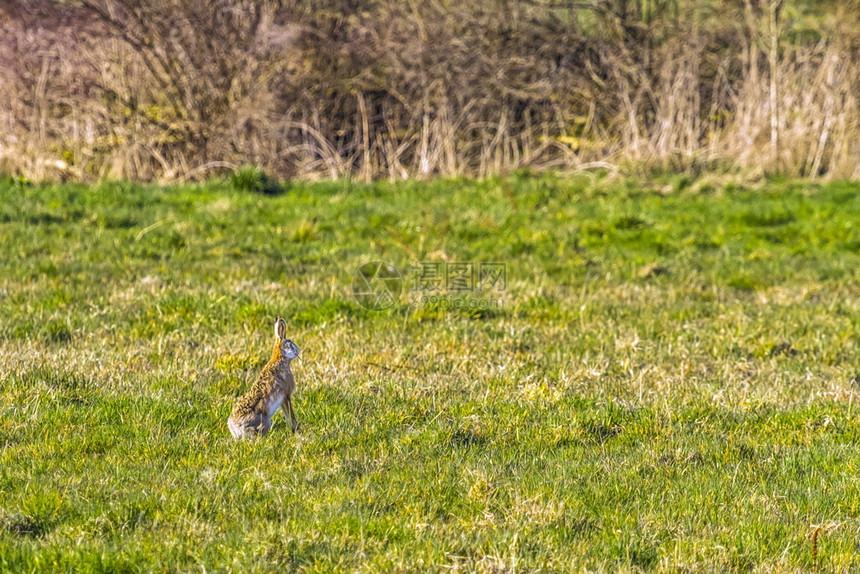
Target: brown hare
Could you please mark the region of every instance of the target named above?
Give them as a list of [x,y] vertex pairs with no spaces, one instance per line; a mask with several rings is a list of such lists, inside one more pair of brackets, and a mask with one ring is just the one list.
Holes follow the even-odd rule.
[[247,438],[257,436],[265,436],[271,427],[271,419],[279,407],[291,421],[293,432],[300,430],[293,409],[291,399],[295,386],[293,375],[290,369],[290,362],[299,355],[299,348],[285,337],[286,323],[281,317],[277,317],[274,324],[276,340],[271,359],[262,371],[258,379],[249,391],[237,399],[228,421],[228,426],[234,438]]

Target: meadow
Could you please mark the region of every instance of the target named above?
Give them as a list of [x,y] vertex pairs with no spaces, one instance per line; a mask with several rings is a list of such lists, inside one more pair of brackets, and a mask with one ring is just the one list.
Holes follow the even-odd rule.
[[[750,182],[666,175],[646,179],[518,174],[503,178],[364,184],[346,181],[292,184],[280,196],[242,191],[228,180],[169,187],[126,183],[34,185],[11,178],[0,183],[0,572],[27,572],[828,572],[860,569],[860,425],[855,406],[860,388],[860,183],[773,179]],[[274,316],[284,316],[302,355],[292,366],[298,384],[294,404],[304,432],[294,436],[280,413],[263,441],[234,442],[225,425],[234,398],[246,391],[269,356]],[[453,308],[451,292],[423,301],[413,263],[503,263],[504,283],[466,293],[501,304]],[[385,261],[403,272],[402,291],[390,309],[368,309],[351,294],[356,270],[369,261]]]

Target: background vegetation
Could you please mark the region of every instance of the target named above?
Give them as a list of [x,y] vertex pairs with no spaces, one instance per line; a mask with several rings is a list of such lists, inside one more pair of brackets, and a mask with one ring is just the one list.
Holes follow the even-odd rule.
[[[856,570],[860,518],[860,421],[857,416],[860,240],[858,184],[772,181],[755,188],[708,179],[619,180],[518,177],[480,181],[297,184],[286,194],[270,196],[220,183],[166,188],[129,184],[29,186],[13,180],[0,188],[0,365],[0,570],[12,572],[209,572],[330,571],[607,572],[828,572]],[[407,306],[411,278],[397,306],[386,312],[366,311],[349,294],[354,270],[367,260],[386,260],[406,271],[411,260],[507,262],[507,286],[500,309],[448,311],[436,305]],[[225,426],[233,399],[247,388],[268,356],[272,317],[285,315],[303,356],[294,364],[298,387],[295,403],[305,433],[294,437],[279,414],[265,441],[234,443]]]
[[169,180],[206,177],[210,172],[254,163],[275,177],[389,179],[423,176],[488,175],[523,167],[576,169],[591,165],[635,171],[662,168],[699,173],[703,168],[844,178],[858,175],[860,12],[852,2],[778,0],[433,0],[429,1],[271,0],[23,0],[0,7],[0,170],[38,180],[43,178]]

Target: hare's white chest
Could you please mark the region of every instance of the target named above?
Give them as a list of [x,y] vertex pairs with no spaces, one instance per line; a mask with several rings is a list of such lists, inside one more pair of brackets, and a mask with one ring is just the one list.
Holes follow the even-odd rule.
[[265,408],[267,416],[271,419],[271,418],[277,411],[281,406],[283,402],[285,397],[284,393],[274,393],[267,398],[265,404]]

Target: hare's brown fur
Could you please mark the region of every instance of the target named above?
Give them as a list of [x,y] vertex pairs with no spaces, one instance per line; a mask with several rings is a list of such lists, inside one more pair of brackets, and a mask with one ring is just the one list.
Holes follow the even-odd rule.
[[294,377],[290,369],[291,360],[298,355],[298,348],[284,336],[286,325],[282,318],[277,318],[275,323],[276,341],[271,358],[250,390],[237,399],[228,421],[228,426],[234,438],[246,438],[254,436],[263,436],[270,430],[272,417],[279,408],[290,419],[294,433],[298,430],[298,424],[293,410],[291,398],[295,389]]

